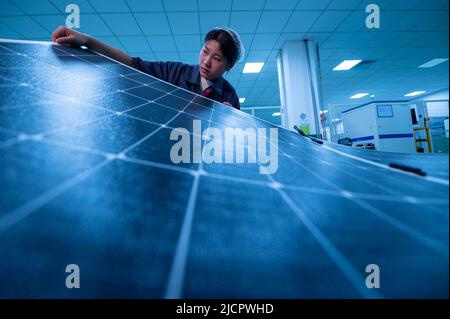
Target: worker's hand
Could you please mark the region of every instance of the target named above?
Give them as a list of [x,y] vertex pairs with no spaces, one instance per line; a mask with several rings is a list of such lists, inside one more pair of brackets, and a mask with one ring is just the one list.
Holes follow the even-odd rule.
[[232,106],[232,104],[228,102],[223,102],[222,104],[229,106]]
[[60,44],[79,47],[80,46],[86,46],[88,41],[88,36],[82,33],[75,31],[64,26],[59,26],[52,34],[51,38],[53,42]]

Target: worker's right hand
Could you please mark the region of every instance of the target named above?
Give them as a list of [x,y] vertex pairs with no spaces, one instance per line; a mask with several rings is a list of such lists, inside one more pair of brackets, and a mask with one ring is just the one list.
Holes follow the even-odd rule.
[[75,31],[64,26],[60,26],[52,33],[51,37],[52,41],[57,43],[60,44],[79,47],[80,46],[86,46],[88,41],[88,36],[85,34]]

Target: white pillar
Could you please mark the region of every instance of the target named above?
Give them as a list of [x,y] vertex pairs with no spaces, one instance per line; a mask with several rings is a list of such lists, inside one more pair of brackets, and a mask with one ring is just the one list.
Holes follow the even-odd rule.
[[320,110],[320,97],[319,74],[316,46],[310,41],[306,40],[304,41],[298,41],[286,42],[282,48],[278,56],[278,73],[280,89],[281,109],[281,116],[282,126],[287,129],[292,130],[295,124],[299,127],[309,125],[309,132],[304,132],[310,135],[321,137],[322,130],[320,124],[319,112]]

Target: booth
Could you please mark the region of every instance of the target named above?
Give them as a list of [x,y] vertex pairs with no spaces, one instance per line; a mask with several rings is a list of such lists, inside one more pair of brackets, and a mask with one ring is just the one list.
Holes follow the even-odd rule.
[[345,137],[350,139],[353,147],[359,147],[373,149],[381,151],[394,152],[415,153],[416,149],[414,141],[413,122],[411,108],[410,104],[406,101],[373,101],[347,110],[342,112],[342,117]]

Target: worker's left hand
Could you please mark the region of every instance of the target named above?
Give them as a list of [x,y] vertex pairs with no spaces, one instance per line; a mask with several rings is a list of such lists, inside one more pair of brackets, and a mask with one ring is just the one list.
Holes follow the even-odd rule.
[[229,106],[232,106],[232,104],[228,102],[223,102],[222,104]]

